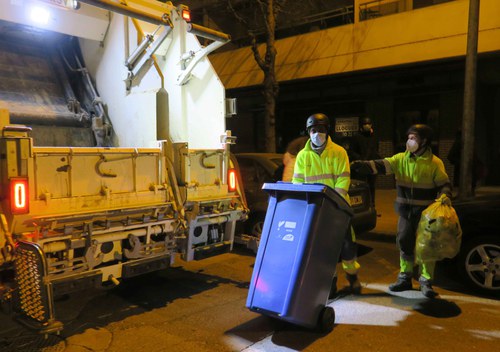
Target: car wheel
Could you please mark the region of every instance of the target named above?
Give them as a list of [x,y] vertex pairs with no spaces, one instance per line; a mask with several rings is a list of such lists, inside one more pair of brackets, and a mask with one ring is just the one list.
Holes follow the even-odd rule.
[[469,286],[485,291],[492,292],[500,291],[500,239],[489,236],[483,236],[471,240],[465,243],[458,258],[459,271]]

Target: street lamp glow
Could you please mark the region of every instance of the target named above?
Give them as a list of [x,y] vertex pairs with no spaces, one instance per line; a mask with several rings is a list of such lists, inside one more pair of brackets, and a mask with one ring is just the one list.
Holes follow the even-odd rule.
[[45,25],[49,22],[50,13],[47,9],[40,7],[33,7],[30,11],[30,19],[34,22],[38,24]]

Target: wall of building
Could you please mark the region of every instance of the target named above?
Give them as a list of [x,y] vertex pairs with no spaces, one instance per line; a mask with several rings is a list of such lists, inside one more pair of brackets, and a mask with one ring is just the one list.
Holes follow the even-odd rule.
[[[446,159],[455,137],[457,130],[461,127],[463,104],[464,59],[428,63],[420,65],[411,65],[383,70],[374,70],[348,75],[336,75],[282,84],[278,99],[276,127],[278,151],[283,151],[289,141],[304,132],[306,119],[311,113],[324,112],[333,120],[338,117],[370,116],[374,122],[377,137],[380,141],[379,154],[383,157],[390,156],[402,149],[405,141],[405,132],[412,123],[422,122],[430,124],[435,129],[436,141],[433,146],[435,152],[443,161],[450,178],[453,174],[453,165]],[[500,173],[497,166],[500,159],[500,139],[496,135],[500,129],[500,79],[497,67],[500,67],[500,54],[479,57],[477,82],[476,146],[479,157],[487,165],[489,173],[483,184],[500,185]],[[228,126],[238,138],[234,151],[264,151],[263,130],[263,101],[259,88],[229,90],[227,95],[238,99],[238,116],[228,120]],[[383,176],[378,178],[377,184],[378,188],[394,188],[394,182],[392,176]]]
[[[277,57],[276,68],[277,77],[280,82],[344,73],[349,73],[377,68],[385,68],[394,66],[461,57],[465,55],[469,0],[456,0],[436,5],[393,14],[376,17],[346,25],[327,29],[283,39],[276,42]],[[249,47],[211,55],[211,60],[225,87],[229,89],[246,87],[261,84],[264,75],[256,63]],[[494,52],[500,50],[500,0],[481,0],[478,49],[480,53]],[[261,45],[260,50],[265,50]]]

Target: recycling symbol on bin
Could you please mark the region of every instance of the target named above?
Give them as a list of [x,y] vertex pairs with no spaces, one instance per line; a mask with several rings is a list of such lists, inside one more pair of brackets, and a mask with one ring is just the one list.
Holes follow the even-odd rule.
[[287,233],[282,238],[283,241],[290,241],[290,242],[294,241],[294,236],[291,232],[296,228],[297,224],[296,222],[292,221],[279,221],[278,226],[278,231],[280,231],[283,227]]

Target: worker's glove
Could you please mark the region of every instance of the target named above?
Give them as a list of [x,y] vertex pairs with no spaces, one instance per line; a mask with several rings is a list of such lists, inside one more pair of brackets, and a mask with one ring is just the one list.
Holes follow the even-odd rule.
[[372,174],[373,172],[370,166],[366,161],[357,160],[352,162],[351,161],[350,168],[352,173],[356,173],[360,175],[365,175]]
[[451,199],[445,194],[441,194],[441,196],[436,200],[442,203],[441,204],[449,206],[453,205],[452,204]]

